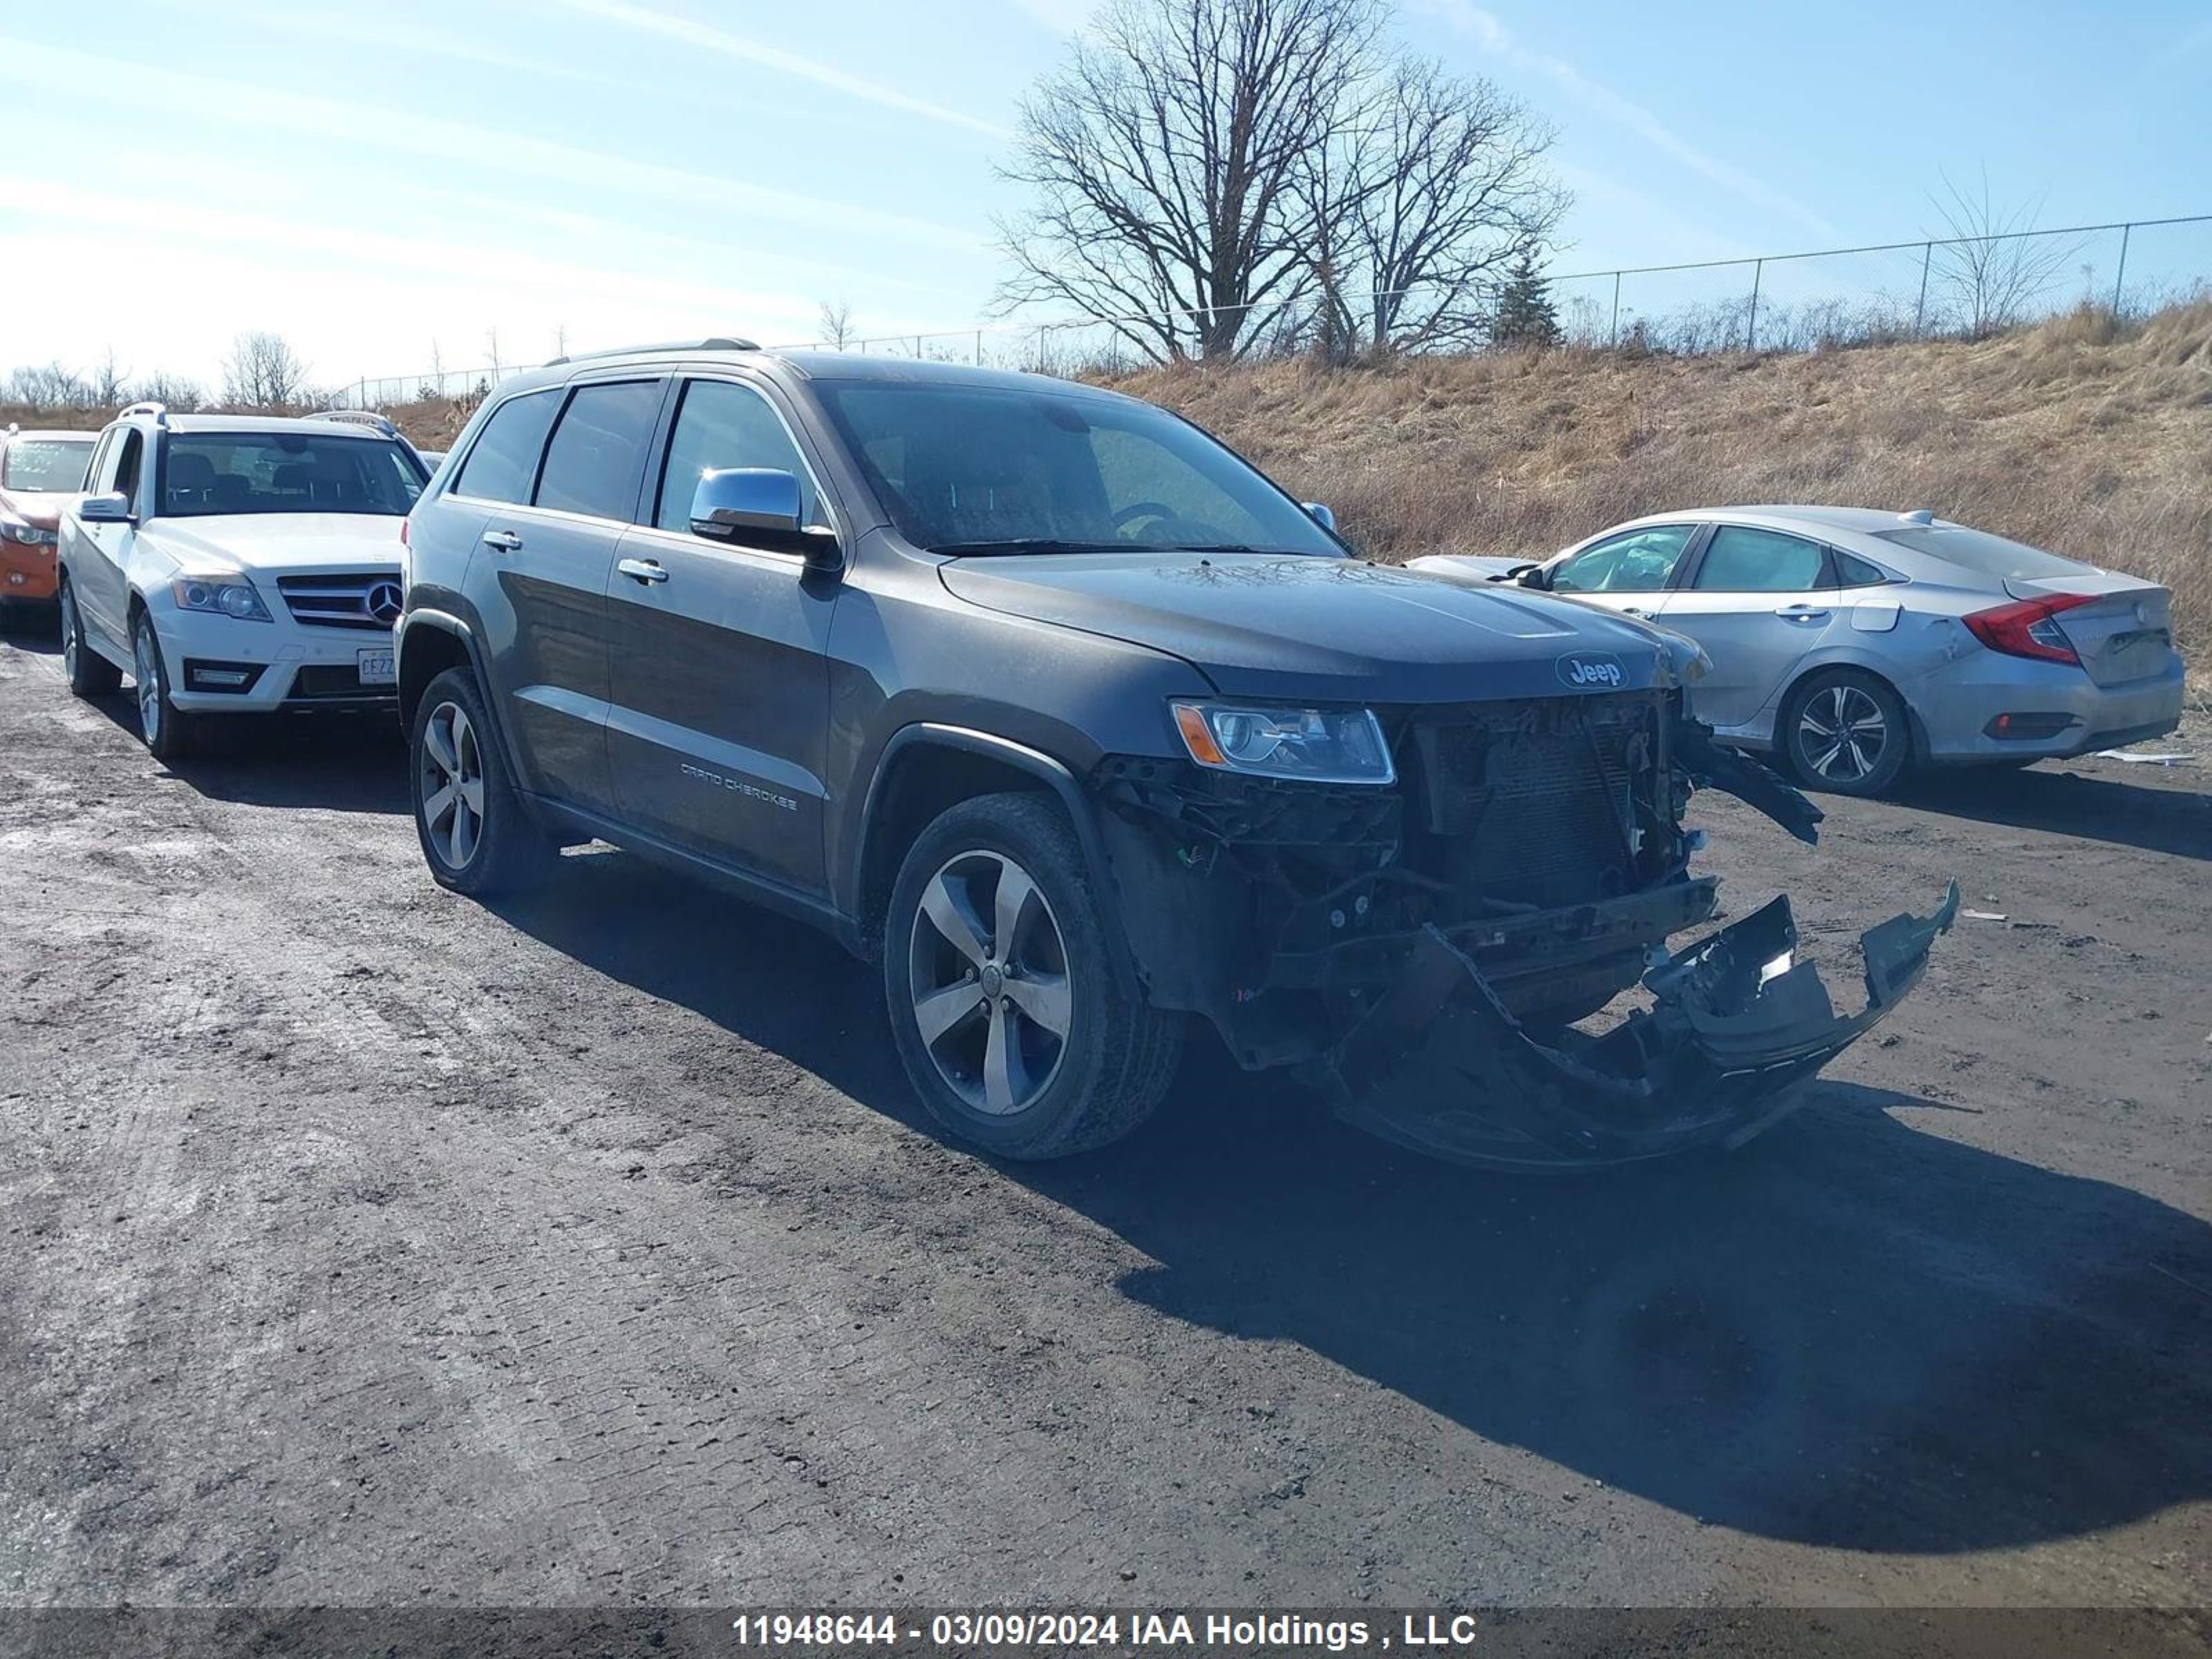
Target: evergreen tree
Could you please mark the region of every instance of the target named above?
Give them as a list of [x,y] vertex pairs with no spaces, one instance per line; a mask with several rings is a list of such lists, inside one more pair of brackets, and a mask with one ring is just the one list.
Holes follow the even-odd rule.
[[1559,343],[1561,332],[1555,306],[1548,292],[1548,281],[1537,268],[1534,250],[1524,252],[1512,266],[1500,294],[1492,328],[1492,344],[1550,346]]

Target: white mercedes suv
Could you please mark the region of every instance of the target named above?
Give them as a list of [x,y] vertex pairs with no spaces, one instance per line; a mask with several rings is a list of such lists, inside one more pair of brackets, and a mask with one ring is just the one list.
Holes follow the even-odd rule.
[[63,513],[58,548],[64,664],[71,690],[86,698],[113,694],[126,671],[133,678],[146,745],[165,762],[188,752],[213,714],[392,706],[396,697],[391,626],[401,612],[400,527],[428,477],[418,454],[382,417],[347,412],[292,418],[170,414],[155,404],[127,408],[100,434],[79,501]]

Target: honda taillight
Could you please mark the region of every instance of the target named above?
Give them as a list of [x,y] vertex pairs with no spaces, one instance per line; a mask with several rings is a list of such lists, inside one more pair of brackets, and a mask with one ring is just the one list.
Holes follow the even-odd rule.
[[2055,620],[2057,614],[2092,602],[2094,595],[2060,594],[2041,599],[2024,600],[1966,615],[1961,620],[1979,641],[1991,650],[2014,656],[2078,665],[2079,656]]

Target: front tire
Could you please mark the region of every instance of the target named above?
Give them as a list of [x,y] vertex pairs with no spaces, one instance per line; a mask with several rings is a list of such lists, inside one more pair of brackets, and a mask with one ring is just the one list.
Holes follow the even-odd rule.
[[956,1135],[1007,1159],[1037,1161],[1092,1149],[1127,1135],[1155,1111],[1172,1080],[1181,1050],[1182,1024],[1128,994],[1113,971],[1103,914],[1074,831],[1057,803],[1030,794],[1001,793],[957,804],[930,823],[909,850],[894,884],[884,929],[884,980],[895,1042],[911,1081],[933,1115]]
[[486,713],[483,694],[469,669],[447,669],[433,679],[416,706],[409,743],[414,816],[420,842],[434,879],[445,887],[473,896],[486,896],[532,885],[549,872],[557,854],[551,842],[526,815]]
[[141,722],[142,738],[153,757],[169,765],[198,750],[204,723],[195,715],[177,710],[171,698],[164,658],[149,613],[141,611],[133,622],[132,636],[135,691]]
[[1908,767],[1911,743],[1909,719],[1903,701],[1891,687],[1872,674],[1850,668],[1817,672],[1795,690],[1784,710],[1779,738],[1792,773],[1808,787],[1855,797],[1877,796],[1895,786]]
[[60,620],[65,679],[72,694],[88,701],[112,696],[120,689],[121,672],[90,647],[71,585],[64,580],[59,587]]

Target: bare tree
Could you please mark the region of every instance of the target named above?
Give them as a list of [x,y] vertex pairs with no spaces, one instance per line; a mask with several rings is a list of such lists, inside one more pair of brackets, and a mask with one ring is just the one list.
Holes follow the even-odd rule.
[[248,331],[236,336],[231,354],[225,361],[222,399],[226,404],[244,408],[288,408],[307,400],[307,365],[279,335],[264,331]]
[[1557,131],[1486,80],[1454,77],[1434,60],[1409,56],[1399,58],[1378,81],[1357,118],[1345,124],[1336,157],[1309,185],[1320,198],[1317,222],[1339,227],[1331,264],[1364,284],[1365,313],[1356,329],[1373,343],[1407,349],[1482,338],[1494,317],[1502,283],[1514,264],[1532,257],[1549,240],[1571,199],[1542,165]]
[[1356,85],[1370,70],[1382,16],[1379,0],[1110,0],[1060,70],[1042,81],[1021,105],[1017,153],[1002,174],[1036,193],[1030,210],[1000,226],[1002,245],[1018,273],[1000,289],[1002,304],[1066,301],[1106,320],[1118,334],[1154,357],[1231,356],[1272,328],[1312,289],[1316,203],[1297,183],[1310,158],[1337,140]]
[[42,409],[85,409],[94,407],[92,386],[87,380],[54,361],[45,365],[21,367],[10,372],[4,389],[7,402]]
[[1943,192],[1930,198],[1949,234],[1930,254],[1931,276],[1950,300],[1949,308],[1968,337],[1979,339],[2015,324],[2045,294],[2079,252],[2078,241],[2033,234],[2042,203],[2040,197],[2005,210],[1994,203],[1984,167],[1976,190],[1965,189],[1943,173]]
[[202,408],[207,399],[201,384],[186,377],[158,371],[147,377],[122,396],[131,400],[146,400],[160,403],[171,410],[190,412]]
[[112,344],[93,371],[90,379],[93,398],[100,404],[105,406],[118,406],[128,401],[130,371],[119,364]]
[[817,328],[823,343],[840,351],[845,350],[853,336],[850,306],[847,301],[841,299],[834,303],[826,300],[819,302]]

